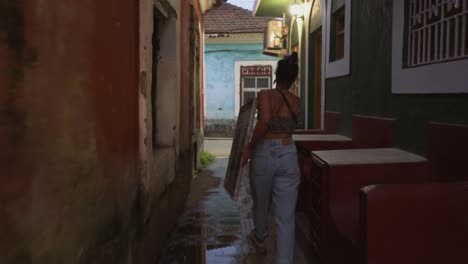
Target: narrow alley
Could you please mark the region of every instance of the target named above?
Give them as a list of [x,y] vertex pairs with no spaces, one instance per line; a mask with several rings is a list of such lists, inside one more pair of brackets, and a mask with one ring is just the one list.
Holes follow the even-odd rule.
[[[274,232],[267,240],[267,253],[256,252],[254,247],[247,242],[247,236],[253,227],[250,219],[242,218],[239,209],[226,192],[223,186],[232,140],[228,138],[205,138],[205,150],[216,155],[216,160],[204,171],[197,175],[192,184],[191,192],[188,197],[185,211],[179,219],[178,224],[167,244],[159,264],[262,264],[273,263],[273,257],[275,250],[274,222],[270,218],[270,230]],[[304,243],[298,243],[296,249],[296,264],[312,264],[317,263],[312,256],[306,256],[302,249]]]
[[[284,260],[288,264],[468,264],[468,153],[468,0],[76,0],[0,0],[0,264],[270,264]],[[269,229],[265,253],[258,252],[247,239],[254,227],[249,206],[254,199],[236,199],[246,193],[256,193],[257,234],[249,238],[261,247]],[[252,166],[254,177],[247,177],[247,167],[241,167],[241,155],[261,164],[259,151],[268,156],[263,166],[276,172],[269,173]],[[286,239],[276,239],[271,207],[277,208],[278,235]],[[206,167],[208,152],[215,156],[214,162]],[[252,180],[255,190],[246,187]]]

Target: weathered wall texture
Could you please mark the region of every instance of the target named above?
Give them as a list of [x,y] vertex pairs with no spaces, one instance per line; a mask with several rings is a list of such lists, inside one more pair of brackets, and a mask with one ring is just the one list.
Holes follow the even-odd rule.
[[205,122],[205,134],[210,137],[234,137],[234,134],[237,120],[234,118],[230,118],[232,119],[207,119]]
[[207,111],[205,115],[207,119],[233,119],[239,113],[235,113],[235,61],[277,61],[275,57],[264,55],[262,53],[263,47],[263,43],[256,43],[238,44],[240,43],[215,44],[207,43],[205,47],[206,77],[206,103]]
[[[143,169],[141,160],[146,152],[138,141],[140,136],[139,112],[144,111],[139,93],[141,87],[140,72],[139,20],[140,1],[42,0],[16,1],[0,0],[0,247],[0,263],[10,264],[101,263],[154,263],[162,242],[181,210],[191,180],[191,148],[186,145],[180,155],[168,148],[158,154],[170,159],[163,160],[154,155],[152,165]],[[142,174],[149,178],[155,170],[161,173],[172,171],[173,182],[147,181],[162,188],[144,186]],[[190,8],[188,1],[172,1],[177,10]],[[171,136],[177,140],[181,132],[188,136],[188,131],[180,131],[178,122]],[[178,149],[178,143],[174,140],[172,149]],[[177,83],[171,89],[179,90],[181,86]]]
[[[189,123],[192,113],[187,105],[194,101],[189,92],[190,82],[188,73],[190,69],[189,57],[188,28],[190,22],[190,12],[191,6],[189,1],[172,1],[172,8],[168,13],[168,17],[153,13],[153,0],[140,0],[140,7],[140,59],[140,101],[143,105],[140,110],[141,146],[140,153],[142,160],[142,190],[141,219],[143,228],[138,234],[139,243],[135,254],[140,260],[145,259],[152,253],[157,256],[183,208],[190,186],[193,173],[193,156],[199,151],[190,143],[192,132]],[[156,76],[153,76],[153,52],[154,48],[159,48]],[[154,20],[156,22],[159,47],[153,47]],[[152,120],[151,110],[154,106],[157,110],[155,120]],[[153,77],[155,84],[155,99],[151,96]],[[152,129],[154,121],[156,130]],[[194,1],[193,6],[199,3]],[[202,146],[202,143],[194,145]]]
[[0,234],[0,263],[93,263],[122,263],[121,258],[126,255],[131,218],[130,212],[136,201],[137,185],[137,94],[136,90],[137,76],[136,5],[130,1],[121,1],[113,6],[101,1],[2,1],[0,3],[1,56],[0,137],[1,147]]
[[419,153],[424,154],[427,148],[427,121],[433,121],[453,123],[468,123],[468,94],[460,94],[404,95],[392,94],[391,87],[392,39],[392,0],[367,1],[353,1],[352,10],[351,63],[351,75],[327,80],[326,89],[326,110],[342,112],[342,134],[351,135],[351,114],[361,114],[396,118],[396,143],[398,147]]
[[233,137],[237,113],[235,111],[235,77],[235,61],[276,61],[277,58],[270,56],[262,55],[263,43],[229,43],[221,44],[205,43],[205,50],[206,76],[206,92],[205,135],[210,136]]

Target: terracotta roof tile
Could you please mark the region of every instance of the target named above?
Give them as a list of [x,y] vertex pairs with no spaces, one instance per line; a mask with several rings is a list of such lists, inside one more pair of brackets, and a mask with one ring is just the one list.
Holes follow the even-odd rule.
[[228,3],[223,3],[223,4],[207,12],[204,17],[205,33],[209,34],[216,33],[263,33],[267,25],[268,22],[274,18],[260,17],[254,17],[251,11],[242,8]]

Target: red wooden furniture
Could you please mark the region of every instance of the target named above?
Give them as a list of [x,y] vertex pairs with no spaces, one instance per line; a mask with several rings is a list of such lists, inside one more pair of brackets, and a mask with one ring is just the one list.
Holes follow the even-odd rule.
[[[353,139],[333,133],[323,134],[325,133],[294,134],[293,139],[300,144],[309,150],[332,150],[358,148],[379,148],[392,147],[393,143],[394,119],[358,115],[354,115],[352,120],[353,124]],[[307,194],[314,190],[312,185],[311,187],[310,177],[312,161],[308,156],[299,156],[299,164],[301,172],[301,183],[299,187],[299,193],[298,197],[297,210],[303,211],[310,207],[311,200]],[[335,113],[329,113],[325,120],[328,120],[328,126],[326,131],[336,131],[339,118]]]
[[468,162],[468,125],[462,125],[442,123],[430,122],[428,128],[428,158],[430,162],[430,168],[431,178],[435,181],[443,182],[450,181],[468,181],[468,172],[467,168]]
[[336,123],[339,119],[333,115],[337,115],[335,114],[328,113],[328,127],[324,130],[295,130],[293,137],[294,140],[310,150],[346,149],[351,148],[377,148],[392,147],[394,142],[394,119],[359,115],[353,115],[352,120],[352,143],[350,138],[337,134],[337,128]]
[[361,205],[360,238],[362,247],[360,251],[362,263],[377,263],[381,264],[392,263],[468,263],[468,174],[466,168],[468,161],[468,126],[464,125],[430,122],[428,128],[428,152],[429,166],[428,177],[432,183],[409,185],[386,185],[370,186],[362,189],[361,196]]
[[[308,180],[311,184],[307,193],[310,202],[308,206],[314,245],[323,263],[468,263],[468,194],[468,174],[465,167],[468,162],[468,126],[437,123],[431,122],[429,126],[428,137],[428,159],[395,148],[333,150],[312,152],[312,167]],[[353,132],[354,147],[360,145],[368,147],[393,141],[393,134],[359,139],[359,133]],[[373,128],[360,124],[363,130],[373,131]],[[359,202],[361,187],[364,191]],[[363,120],[354,119],[353,124]],[[458,184],[452,181],[466,181]]]
[[385,148],[394,146],[394,133],[395,119],[391,118],[376,117],[360,115],[353,115],[352,120],[352,132],[353,148]]
[[[324,150],[343,149],[347,149],[352,148],[352,140],[349,138],[341,135],[333,134],[303,134],[301,135],[293,135],[293,140],[297,142],[309,150]],[[311,171],[312,161],[309,156],[299,155],[299,165],[301,172],[301,183],[299,187],[298,201],[297,206],[297,210],[303,211],[305,208],[310,207],[310,200],[307,193],[311,191],[311,187],[310,176]]]
[[292,138],[294,141],[299,143],[303,146],[309,150],[329,150],[345,148],[345,149],[352,148],[353,144],[352,143],[352,139],[348,137],[336,134],[293,134]]
[[352,263],[357,260],[357,247],[359,239],[359,189],[372,184],[391,183],[420,183],[428,180],[428,164],[425,158],[399,149],[391,148],[380,148],[378,149],[360,149],[317,151],[312,152],[313,165],[310,180],[312,186],[307,194],[311,205],[306,212],[309,214],[311,231],[314,244],[322,263]]
[[447,263],[456,264],[468,263],[468,182],[460,182],[456,183],[406,184],[369,186],[361,190],[361,211],[362,263],[369,264],[412,264],[416,263],[433,264]]

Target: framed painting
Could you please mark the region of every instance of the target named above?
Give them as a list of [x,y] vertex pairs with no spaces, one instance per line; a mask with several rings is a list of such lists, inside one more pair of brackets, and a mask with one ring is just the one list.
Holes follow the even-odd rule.
[[236,193],[238,188],[239,180],[239,176],[242,171],[240,167],[241,159],[242,155],[242,151],[244,147],[248,142],[253,132],[253,128],[255,115],[257,106],[257,98],[255,97],[252,101],[246,104],[240,109],[237,121],[233,140],[230,154],[224,182],[224,187],[231,198],[236,199]]

